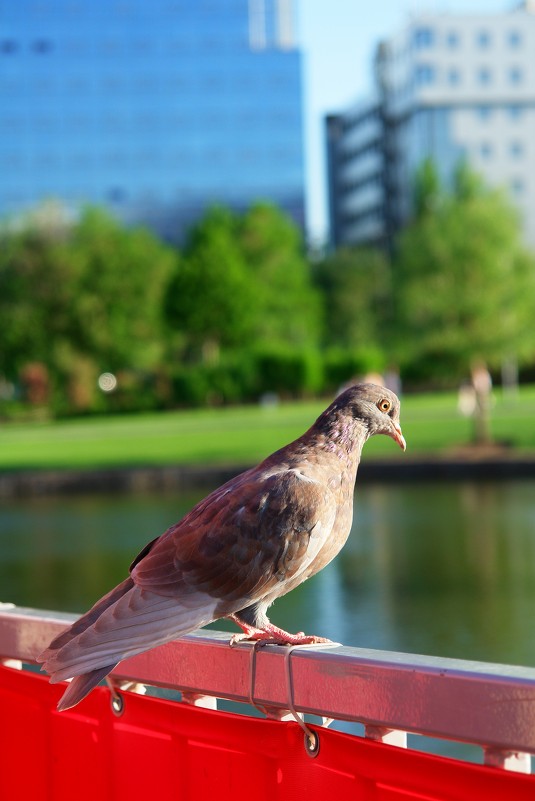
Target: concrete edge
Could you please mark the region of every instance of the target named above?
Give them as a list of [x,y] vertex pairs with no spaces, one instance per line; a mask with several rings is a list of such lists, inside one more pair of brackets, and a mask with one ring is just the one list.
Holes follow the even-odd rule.
[[[55,469],[8,471],[0,471],[0,497],[26,497],[59,494],[70,494],[100,492],[144,492],[159,491],[213,489],[249,467],[235,464],[231,465],[178,465],[131,467],[127,468],[115,467],[96,469]],[[410,459],[388,460],[373,459],[363,461],[359,468],[359,482],[380,482],[482,480],[530,479],[535,477],[535,454],[524,456],[497,456],[482,458],[436,457],[415,457]]]

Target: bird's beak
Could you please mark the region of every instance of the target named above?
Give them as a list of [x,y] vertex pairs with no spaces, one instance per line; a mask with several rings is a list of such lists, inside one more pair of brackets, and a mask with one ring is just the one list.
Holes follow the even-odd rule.
[[395,423],[392,423],[393,432],[390,435],[391,437],[401,448],[404,452],[406,449],[406,442],[399,425]]

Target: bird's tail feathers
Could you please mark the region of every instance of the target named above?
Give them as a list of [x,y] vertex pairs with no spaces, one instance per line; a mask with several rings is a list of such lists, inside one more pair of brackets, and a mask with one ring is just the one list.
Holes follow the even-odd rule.
[[112,664],[75,677],[70,683],[60,700],[57,706],[58,711],[64,711],[78,704],[113,669],[116,665]]
[[130,590],[134,587],[134,582],[130,576],[95,603],[93,607],[81,617],[52,640],[48,647],[37,658],[37,662],[43,664],[53,657],[62,647],[89,628],[103,613],[107,609]]
[[213,620],[217,601],[204,593],[192,593],[188,598],[188,605],[171,597],[161,596],[138,587],[130,578],[112,591],[66,631],[61,633],[39,657],[43,669],[50,674],[52,683],[75,677],[60,703],[60,708],[65,709],[76,704],[121,661],[158,645],[166,643]]

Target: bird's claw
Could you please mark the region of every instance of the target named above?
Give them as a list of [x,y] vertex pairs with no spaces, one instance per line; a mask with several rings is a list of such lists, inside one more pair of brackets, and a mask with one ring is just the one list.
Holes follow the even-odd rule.
[[241,642],[248,641],[253,641],[254,638],[249,634],[245,633],[236,633],[231,636],[229,642],[229,647],[233,647]]
[[327,644],[332,643],[330,639],[314,635],[306,635],[302,632],[292,634],[281,630],[279,631],[257,631],[244,633],[240,633],[232,635],[229,641],[229,645],[233,647],[241,642],[262,642],[263,644],[290,645]]

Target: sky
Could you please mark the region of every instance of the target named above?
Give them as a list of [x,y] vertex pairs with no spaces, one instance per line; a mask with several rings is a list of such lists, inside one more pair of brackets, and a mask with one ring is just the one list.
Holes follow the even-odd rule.
[[439,13],[493,13],[507,11],[516,4],[511,0],[434,0],[405,2],[397,0],[374,0],[364,3],[359,0],[297,0],[297,36],[303,55],[305,107],[305,136],[308,228],[311,241],[324,242],[327,238],[328,225],[323,130],[323,116],[329,112],[343,110],[370,93],[372,85],[371,70],[372,56],[377,42],[397,31],[412,14],[424,11]]

